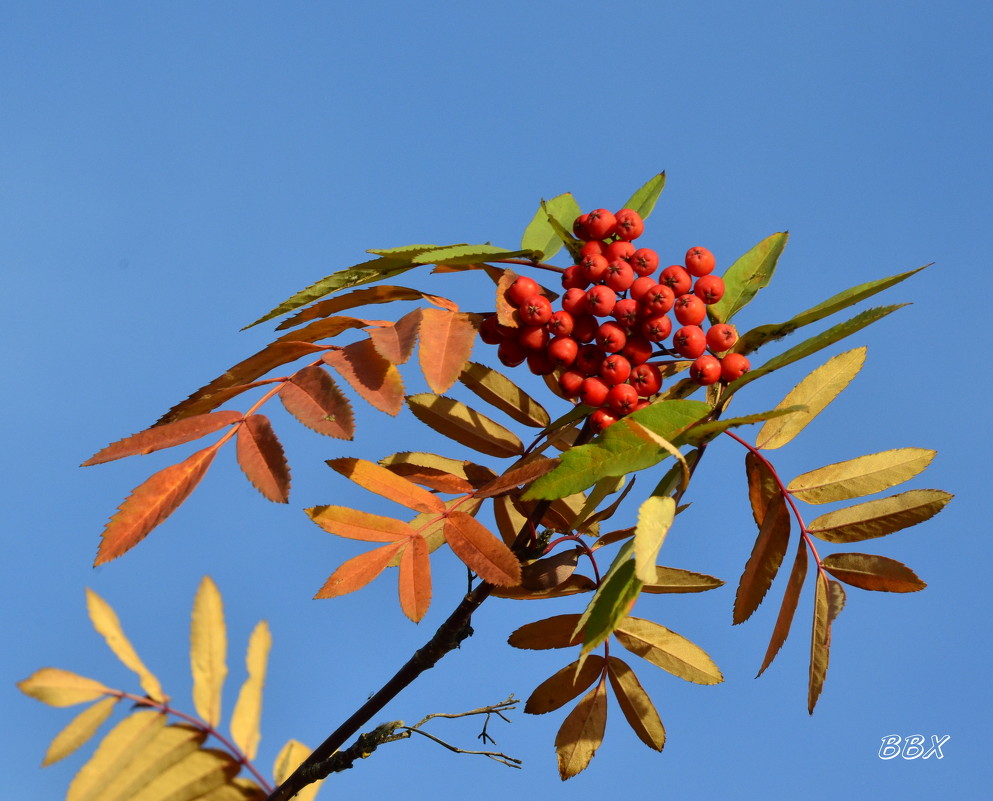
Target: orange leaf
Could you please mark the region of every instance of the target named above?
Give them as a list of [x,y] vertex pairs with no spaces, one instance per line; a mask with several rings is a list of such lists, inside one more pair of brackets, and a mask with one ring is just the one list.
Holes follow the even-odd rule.
[[328,532],[348,538],[367,541],[384,542],[394,541],[416,535],[414,529],[406,522],[341,506],[316,506],[304,510],[312,520]]
[[385,326],[370,331],[370,337],[378,353],[394,364],[401,364],[406,362],[412,353],[417,340],[422,311],[417,309],[400,318],[395,325]]
[[789,543],[790,529],[790,515],[781,493],[777,498],[771,499],[763,512],[761,527],[739,583],[733,609],[733,624],[739,624],[748,619],[761,603],[777,574]]
[[602,678],[596,687],[587,694],[565,719],[556,736],[555,743],[560,777],[565,781],[586,769],[602,742],[605,729],[607,712],[606,685]]
[[519,327],[519,316],[517,310],[506,298],[506,292],[519,275],[512,270],[508,268],[503,270],[497,282],[495,306],[498,322],[502,325],[515,328]]
[[503,494],[524,484],[529,483],[551,471],[559,464],[559,460],[540,457],[532,460],[526,464],[510,470],[478,489],[474,495],[478,498],[485,498]]
[[328,579],[314,597],[319,598],[327,598],[338,597],[360,589],[375,579],[387,566],[400,549],[404,546],[404,542],[393,542],[388,545],[377,548],[354,557],[343,563]]
[[429,387],[437,394],[445,392],[455,383],[471,355],[477,331],[477,316],[468,313],[429,308],[422,310],[420,329],[420,342],[419,355],[421,366]]
[[558,709],[584,692],[600,677],[603,671],[603,657],[595,654],[589,656],[580,668],[578,660],[558,671],[535,688],[526,702],[524,711],[529,714],[543,714]]
[[216,444],[193,454],[184,461],[166,468],[154,474],[131,493],[105,527],[94,565],[100,565],[120,556],[139,542],[153,529],[167,518],[190,494],[206,473],[217,450]]
[[410,539],[401,556],[399,566],[399,595],[401,607],[407,617],[416,623],[420,621],[427,611],[431,598],[431,582],[429,549],[424,537],[415,536]]
[[403,406],[404,396],[403,384],[398,369],[377,352],[371,339],[367,339],[346,346],[340,350],[327,352],[323,357],[324,361],[334,368],[356,391],[363,398],[374,407],[395,417]]
[[170,423],[156,426],[108,445],[82,464],[86,466],[107,462],[132,455],[141,455],[188,442],[217,431],[226,426],[239,422],[244,417],[241,413],[234,411],[224,411],[193,416]]
[[332,437],[352,440],[355,428],[351,405],[325,368],[315,365],[308,365],[297,372],[279,389],[279,397],[284,407],[299,421],[313,430]]
[[581,614],[571,613],[550,617],[521,626],[510,635],[508,642],[513,648],[539,650],[562,648],[578,645],[583,642],[582,633],[573,635],[580,618]]
[[238,463],[248,479],[264,497],[274,502],[287,503],[290,485],[290,473],[283,449],[267,417],[260,414],[253,414],[246,418],[238,429],[236,445],[236,451]]
[[383,466],[361,459],[345,457],[326,461],[328,465],[333,469],[366,489],[417,511],[445,513],[445,503],[435,495]]
[[398,286],[383,285],[375,287],[355,290],[344,295],[317,302],[307,307],[278,325],[277,330],[287,329],[308,321],[328,316],[337,312],[368,305],[398,301],[424,299],[435,305],[455,311],[459,309],[455,303],[443,297],[427,294],[417,290]]
[[801,538],[799,542],[797,552],[780,609],[764,659],[756,677],[760,676],[775,658],[788,636],[798,604],[807,570],[807,545]]
[[450,512],[444,527],[446,541],[459,558],[485,582],[498,586],[515,586],[521,583],[521,568],[518,559],[506,545],[473,517],[461,511],[454,511]]

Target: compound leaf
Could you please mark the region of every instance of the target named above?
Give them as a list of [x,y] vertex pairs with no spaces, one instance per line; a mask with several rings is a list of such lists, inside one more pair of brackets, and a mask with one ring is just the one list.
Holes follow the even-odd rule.
[[802,474],[791,481],[787,488],[792,495],[808,503],[815,504],[846,500],[876,493],[908,480],[923,471],[936,455],[936,451],[919,448],[902,448],[880,452],[833,464]]
[[216,728],[221,718],[221,703],[223,686],[228,671],[226,663],[227,638],[222,599],[216,584],[206,575],[201,582],[195,597],[191,619],[190,648],[194,706],[199,716],[212,727]]

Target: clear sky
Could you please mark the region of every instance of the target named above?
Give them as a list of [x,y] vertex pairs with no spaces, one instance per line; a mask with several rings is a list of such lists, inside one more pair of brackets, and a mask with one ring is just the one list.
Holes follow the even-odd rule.
[[[391,576],[345,600],[310,600],[329,573],[360,549],[316,529],[299,510],[320,503],[371,503],[324,466],[323,459],[438,445],[408,413],[391,426],[362,411],[354,444],[321,438],[273,412],[295,473],[289,508],[262,500],[224,452],[190,502],[134,551],[97,571],[90,568],[103,524],[133,486],[180,457],[172,451],[83,470],[77,465],[105,444],[149,425],[170,406],[268,341],[269,330],[240,328],[309,282],[364,259],[364,250],[420,242],[486,242],[515,247],[540,198],[571,190],[584,207],[617,207],[648,177],[665,169],[669,181],[644,241],[675,259],[690,245],[706,244],[725,265],[768,234],[788,228],[792,235],[773,283],[748,310],[748,324],[780,321],[846,287],[934,262],[934,266],[880,298],[912,305],[828,352],[868,344],[867,367],[840,399],[775,460],[787,476],[872,451],[905,446],[936,448],[939,457],[911,486],[947,489],[958,497],[938,518],[865,547],[911,565],[930,587],[902,596],[853,590],[837,624],[827,685],[813,718],[806,713],[809,588],[792,637],[772,669],[755,681],[782,589],[744,626],[730,627],[734,587],[753,541],[739,447],[715,444],[663,552],[663,562],[723,577],[729,585],[708,594],[650,598],[645,610],[708,649],[727,677],[720,687],[692,686],[646,666],[637,671],[658,705],[670,737],[661,756],[638,744],[613,707],[604,744],[587,773],[564,784],[557,777],[552,743],[562,712],[494,728],[499,748],[526,761],[523,772],[447,752],[425,741],[391,746],[337,779],[326,797],[465,795],[477,799],[651,794],[653,798],[987,798],[989,790],[989,525],[988,322],[991,156],[993,11],[988,2],[588,2],[370,3],[0,3],[0,186],[5,456],[0,679],[0,773],[8,798],[60,798],[83,755],[41,771],[43,748],[71,716],[21,696],[12,683],[49,664],[133,689],[136,685],[87,624],[83,589],[90,586],[115,607],[139,652],[179,702],[189,708],[188,614],[201,575],[211,574],[225,596],[232,651],[227,711],[234,702],[244,644],[255,620],[267,618],[274,634],[260,761],[265,770],[290,736],[315,746],[425,640],[462,593],[464,577],[448,557],[437,558],[434,604],[418,627],[401,617]],[[504,640],[521,623],[575,607],[490,602],[475,619],[476,635],[382,714],[384,720],[466,709],[529,692],[563,663],[561,654],[514,652]],[[879,760],[880,738],[892,734],[950,735],[942,760]],[[799,367],[756,385],[746,400],[753,411],[774,403],[807,371]],[[431,284],[478,311],[472,280],[446,278]],[[472,748],[474,727],[437,731]]]

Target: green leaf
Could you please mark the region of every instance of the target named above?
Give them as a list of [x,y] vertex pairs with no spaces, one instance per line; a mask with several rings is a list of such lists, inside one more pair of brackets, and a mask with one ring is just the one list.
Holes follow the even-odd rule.
[[457,247],[467,244],[462,242],[461,245],[441,246],[433,244],[422,244],[408,245],[385,249],[370,249],[365,251],[381,257],[386,257],[404,259],[409,259],[422,253],[429,251],[436,250],[443,247]]
[[633,550],[633,542],[629,542],[621,549],[574,629],[573,636],[582,634],[583,642],[578,663],[580,668],[587,655],[610,636],[621,621],[625,619],[641,589],[642,583],[635,574],[635,562],[631,557]]
[[537,480],[524,495],[524,499],[552,499],[574,494],[592,486],[605,476],[620,476],[652,466],[669,456],[668,452],[640,436],[626,423],[633,420],[676,445],[681,444],[677,439],[687,428],[710,412],[710,407],[703,402],[687,400],[672,400],[658,403],[627,416],[608,428],[591,443],[571,448],[562,455],[560,464],[556,469]]
[[529,250],[522,250],[512,251],[488,244],[472,245],[460,244],[443,247],[418,253],[410,259],[417,264],[440,264],[450,265],[471,264],[483,261],[494,261],[511,258],[521,258],[532,259],[541,255]]
[[807,526],[809,533],[825,541],[836,543],[849,543],[884,536],[907,527],[923,522],[937,514],[954,497],[949,493],[932,489],[917,489],[876,500],[865,502],[827,513],[810,522]]
[[704,422],[693,426],[682,435],[681,440],[687,443],[697,445],[713,439],[716,435],[732,428],[796,414],[805,410],[804,406],[789,406],[758,413],[731,418],[727,418]]
[[725,292],[721,301],[708,307],[708,314],[714,323],[727,323],[742,308],[749,303],[758,291],[768,285],[772,277],[778,260],[787,242],[789,232],[781,232],[769,236],[736,260],[724,274]]
[[797,476],[787,487],[790,493],[807,503],[815,504],[846,500],[876,493],[908,480],[923,471],[937,453],[933,450],[918,448],[902,448],[880,452],[833,464]]
[[573,220],[580,215],[581,209],[571,193],[565,193],[546,201],[542,201],[532,220],[526,228],[521,241],[521,249],[534,251],[540,259],[547,261],[562,247],[563,241],[550,221],[550,217],[555,219],[562,225]]
[[653,210],[665,184],[666,177],[664,172],[654,176],[634,193],[628,200],[622,208],[627,208],[636,211],[643,219],[647,219]]

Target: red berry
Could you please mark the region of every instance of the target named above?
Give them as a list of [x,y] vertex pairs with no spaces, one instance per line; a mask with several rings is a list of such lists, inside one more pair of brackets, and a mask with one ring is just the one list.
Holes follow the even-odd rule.
[[637,405],[639,398],[637,389],[629,384],[619,383],[610,388],[606,400],[606,402],[610,409],[620,416],[628,414]]
[[727,353],[721,360],[721,380],[728,383],[737,379],[750,369],[750,362],[744,355],[737,353]]
[[596,209],[587,214],[584,228],[587,236],[581,238],[588,240],[603,240],[614,234],[617,221],[614,214],[605,209]]
[[685,268],[679,265],[671,265],[663,270],[660,275],[660,282],[670,288],[676,297],[691,292],[692,278]]
[[684,325],[699,325],[706,317],[706,306],[702,300],[695,294],[684,294],[676,299],[674,306],[674,314],[678,322]]
[[528,367],[531,372],[536,375],[549,375],[554,372],[556,366],[545,351],[536,351],[529,354],[527,358]]
[[523,322],[528,325],[543,325],[548,322],[552,314],[552,309],[550,301],[545,297],[541,295],[532,295],[522,302],[518,307],[519,314]]
[[696,325],[686,325],[676,331],[673,337],[673,346],[678,353],[685,358],[695,359],[704,353],[706,346],[706,338],[701,328]]
[[654,365],[645,363],[637,365],[633,368],[629,377],[630,384],[636,389],[640,397],[649,397],[655,394],[660,390],[662,383],[662,378],[661,371]]
[[659,284],[655,279],[648,276],[640,276],[633,282],[629,293],[630,297],[636,300],[641,301],[644,295],[655,286]]
[[620,353],[630,361],[632,365],[637,365],[646,362],[652,355],[653,351],[653,347],[650,341],[640,336],[629,336],[626,344]]
[[676,297],[668,286],[659,283],[653,285],[642,297],[640,303],[649,315],[665,314],[673,307]]
[[553,313],[546,325],[547,330],[554,336],[568,336],[573,332],[575,319],[573,315],[565,311],[561,310]]
[[568,288],[562,297],[562,309],[575,317],[579,315],[588,313],[588,308],[586,302],[586,290],[577,288]]
[[576,359],[574,363],[575,368],[587,376],[592,376],[597,374],[604,357],[604,353],[595,345],[589,344],[579,348]]
[[580,250],[580,257],[588,255],[605,255],[606,245],[600,241],[591,241],[587,242],[584,242]]
[[578,371],[574,370],[566,370],[559,376],[559,386],[564,396],[571,399],[579,397],[580,386],[586,377]]
[[636,277],[633,269],[630,264],[622,260],[614,260],[609,263],[607,271],[604,277],[606,285],[617,292],[623,292],[629,289]]
[[627,341],[627,337],[624,328],[617,323],[608,321],[599,326],[595,340],[598,347],[605,353],[616,353],[623,349]]
[[635,250],[631,258],[630,262],[635,272],[639,276],[649,276],[658,268],[659,260],[657,252],[649,248],[642,248]]
[[515,339],[505,339],[499,344],[497,354],[499,361],[503,364],[509,367],[514,367],[520,365],[527,358],[528,352],[526,348],[519,342]]
[[580,265],[576,264],[566,268],[562,275],[561,281],[563,288],[568,289],[573,288],[586,289],[589,285],[589,281],[586,277]]
[[588,238],[586,235],[586,226],[589,216],[587,212],[578,216],[573,223],[573,232],[576,237],[582,240]]
[[727,350],[734,345],[737,340],[738,336],[734,327],[728,324],[721,323],[710,327],[706,334],[707,347],[711,350],[719,353]]
[[632,369],[631,364],[628,359],[622,355],[616,354],[609,354],[604,358],[599,370],[599,376],[608,384],[612,386],[622,384],[628,379]]
[[610,315],[617,300],[615,291],[607,286],[599,285],[590,288],[586,294],[587,307],[593,315],[601,317]]
[[691,378],[697,383],[704,386],[713,384],[720,380],[722,371],[721,362],[714,356],[710,354],[703,354],[696,358],[690,367],[689,373]]
[[573,338],[566,336],[557,337],[550,342],[547,349],[548,356],[555,366],[567,367],[571,366],[574,362],[578,353],[579,347],[578,343]]
[[594,407],[602,406],[605,402],[609,391],[609,387],[600,377],[592,376],[584,379],[580,387],[579,396],[580,400],[586,405]]
[[636,251],[634,246],[631,242],[621,239],[606,245],[604,255],[609,261],[620,260],[628,262]]
[[698,297],[707,305],[711,305],[720,301],[724,294],[725,289],[725,285],[721,276],[711,275],[706,275],[701,277],[696,281],[693,292]]
[[694,276],[700,277],[708,274],[712,272],[717,264],[714,255],[707,249],[699,246],[688,249],[685,259],[686,269]]
[[641,308],[637,301],[631,298],[625,298],[616,302],[612,311],[612,316],[623,326],[630,329],[636,325],[640,316]]
[[586,314],[575,316],[573,327],[572,336],[579,342],[585,343],[592,342],[596,335],[599,323],[592,315]]
[[617,416],[607,409],[600,408],[590,415],[590,424],[594,431],[600,433],[612,424],[618,420]]
[[539,351],[544,349],[548,344],[550,337],[548,332],[544,326],[522,326],[518,331],[518,341],[529,351]]
[[642,335],[651,342],[660,342],[665,340],[671,332],[672,328],[672,324],[670,318],[664,314],[660,314],[648,318],[642,321],[640,328]]
[[629,209],[621,209],[615,216],[616,234],[621,239],[630,241],[636,239],[643,233],[644,227],[644,222],[640,214],[636,211]]
[[603,280],[607,271],[609,262],[603,255],[587,255],[582,257],[578,263],[581,269],[583,276],[591,283],[597,283]]
[[491,314],[486,317],[480,325],[479,332],[480,337],[484,343],[492,345],[498,345],[504,338],[502,333],[499,328],[499,324],[495,314]]
[[509,303],[517,308],[526,300],[533,296],[540,295],[540,288],[536,281],[526,276],[518,276],[512,284],[507,288],[505,296]]

